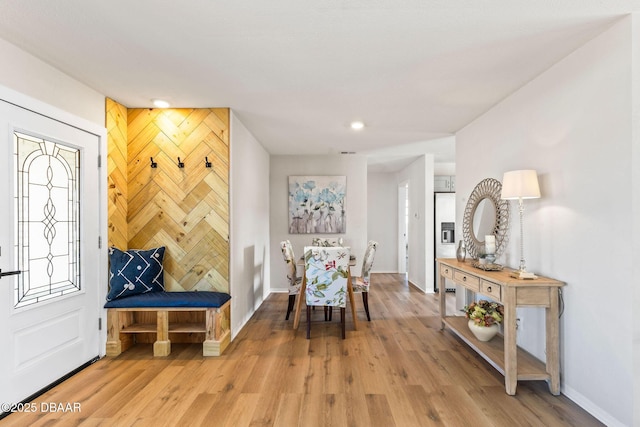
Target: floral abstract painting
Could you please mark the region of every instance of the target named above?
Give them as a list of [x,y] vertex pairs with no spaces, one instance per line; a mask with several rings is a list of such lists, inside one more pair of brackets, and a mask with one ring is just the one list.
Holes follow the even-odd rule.
[[346,176],[289,176],[289,234],[298,234],[326,233],[330,234],[346,232],[346,211],[345,207],[346,193]]

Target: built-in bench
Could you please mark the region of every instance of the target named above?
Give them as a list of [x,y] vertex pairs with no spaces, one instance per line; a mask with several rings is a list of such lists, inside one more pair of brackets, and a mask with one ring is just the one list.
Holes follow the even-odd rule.
[[[118,299],[106,303],[108,336],[106,346],[106,356],[117,356],[134,344],[138,334],[156,334],[156,339],[153,345],[153,356],[168,356],[171,352],[170,334],[204,334],[203,349],[203,356],[220,356],[230,342],[230,297],[227,293],[213,292],[151,292]],[[183,317],[182,313],[194,313]],[[181,315],[183,319],[177,320]]]

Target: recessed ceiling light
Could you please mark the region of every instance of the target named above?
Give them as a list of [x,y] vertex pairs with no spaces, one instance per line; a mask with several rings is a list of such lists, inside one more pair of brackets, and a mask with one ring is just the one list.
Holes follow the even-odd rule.
[[350,125],[351,129],[355,130],[359,130],[363,129],[365,125],[364,124],[362,121],[352,121]]
[[171,105],[167,101],[159,99],[153,99],[152,101],[154,106],[158,108],[167,108]]

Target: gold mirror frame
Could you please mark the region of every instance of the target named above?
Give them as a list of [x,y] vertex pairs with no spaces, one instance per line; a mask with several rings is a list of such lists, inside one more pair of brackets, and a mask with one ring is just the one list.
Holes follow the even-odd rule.
[[508,240],[508,235],[510,212],[510,208],[509,201],[500,199],[502,186],[501,182],[493,178],[486,178],[476,185],[471,194],[465,208],[463,220],[463,236],[466,247],[467,255],[472,258],[477,259],[483,251],[484,245],[484,240],[480,240],[475,234],[473,228],[474,217],[479,204],[484,200],[489,199],[495,209],[495,216],[491,234],[495,235],[496,245],[496,250],[495,255],[497,259],[505,250]]

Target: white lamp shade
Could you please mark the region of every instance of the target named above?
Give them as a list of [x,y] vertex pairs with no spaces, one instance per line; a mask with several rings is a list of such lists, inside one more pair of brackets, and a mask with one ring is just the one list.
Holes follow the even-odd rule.
[[504,173],[502,185],[501,199],[525,199],[540,198],[540,192],[536,170],[516,170]]

